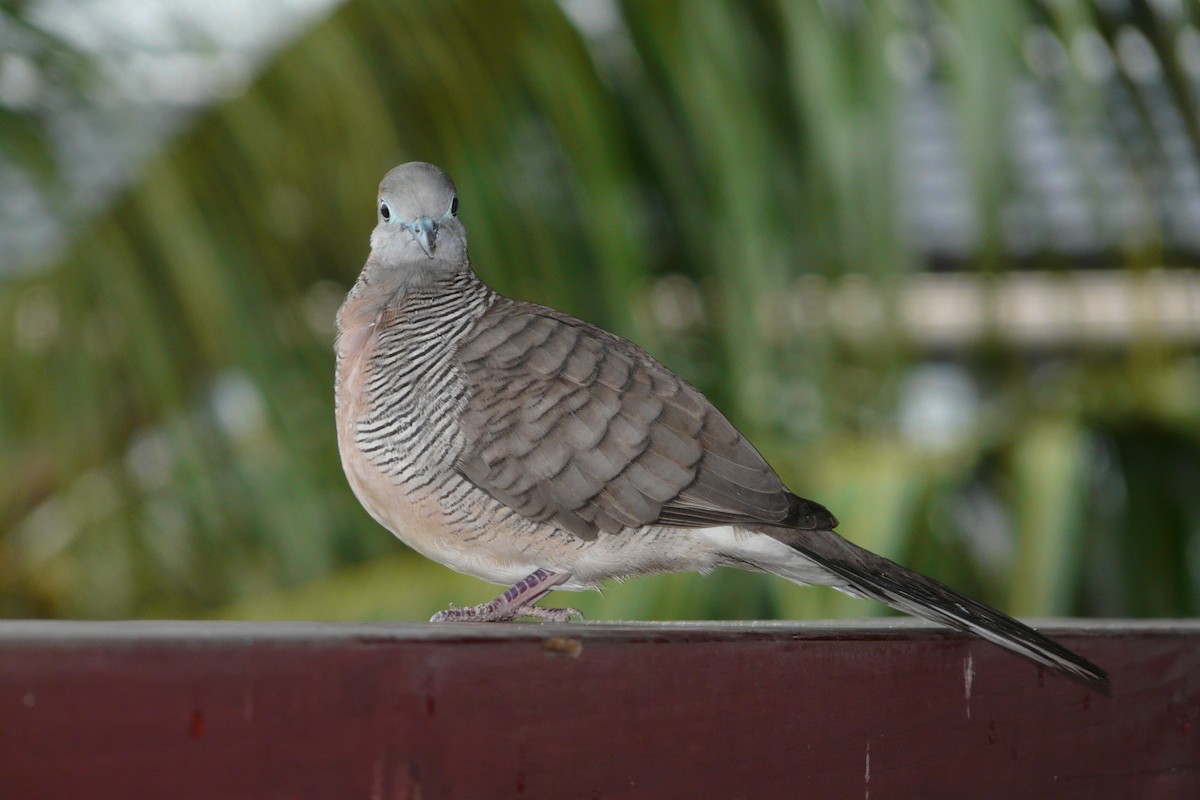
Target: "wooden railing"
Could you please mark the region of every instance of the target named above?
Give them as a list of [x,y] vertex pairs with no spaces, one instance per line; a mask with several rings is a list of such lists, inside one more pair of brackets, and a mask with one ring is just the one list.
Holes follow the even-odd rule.
[[1112,673],[1111,697],[1050,674],[983,642],[920,623],[903,620],[862,623],[481,625],[141,622],[0,622],[0,798],[172,798],[615,798],[844,798],[1200,797],[1200,625],[1195,622],[1048,623],[1042,629]]

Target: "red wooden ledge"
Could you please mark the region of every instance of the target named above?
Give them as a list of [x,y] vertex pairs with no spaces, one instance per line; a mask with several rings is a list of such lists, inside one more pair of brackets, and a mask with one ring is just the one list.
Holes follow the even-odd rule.
[[1046,623],[1042,629],[1112,673],[1111,697],[1047,673],[988,644],[912,620],[849,623],[485,625],[145,622],[0,622],[0,794],[1,798],[295,798],[928,797],[1200,797],[1200,622]]

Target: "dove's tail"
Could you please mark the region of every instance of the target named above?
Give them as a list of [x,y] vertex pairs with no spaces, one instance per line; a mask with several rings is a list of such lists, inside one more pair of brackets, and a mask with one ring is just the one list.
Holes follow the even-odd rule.
[[[910,614],[954,627],[979,636],[1048,668],[1108,693],[1109,677],[1102,669],[1015,619],[963,595],[936,581],[853,544],[832,531],[763,527],[761,532],[787,545],[838,578],[832,585],[853,595],[868,597]],[[811,577],[811,566],[806,564],[793,576],[774,564],[770,571],[805,582],[805,568]]]

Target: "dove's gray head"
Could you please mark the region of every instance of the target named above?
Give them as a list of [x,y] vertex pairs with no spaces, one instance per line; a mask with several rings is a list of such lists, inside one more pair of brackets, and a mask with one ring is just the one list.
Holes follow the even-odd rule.
[[457,217],[458,202],[454,184],[447,174],[435,166],[424,162],[409,162],[393,169],[384,177],[379,187],[377,207],[377,225],[371,236],[372,257],[383,267],[415,268],[421,272],[432,274],[459,269],[466,264],[467,245],[465,229]]

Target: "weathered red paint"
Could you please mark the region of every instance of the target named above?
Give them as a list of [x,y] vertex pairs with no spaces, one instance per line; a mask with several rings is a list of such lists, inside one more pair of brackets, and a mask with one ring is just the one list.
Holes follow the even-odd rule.
[[1110,698],[1050,674],[981,641],[906,620],[865,625],[787,624],[388,625],[147,622],[111,623],[0,622],[0,798],[196,798],[803,797],[1200,797],[1200,623],[1184,622],[1051,624],[1047,632],[1112,672]]

